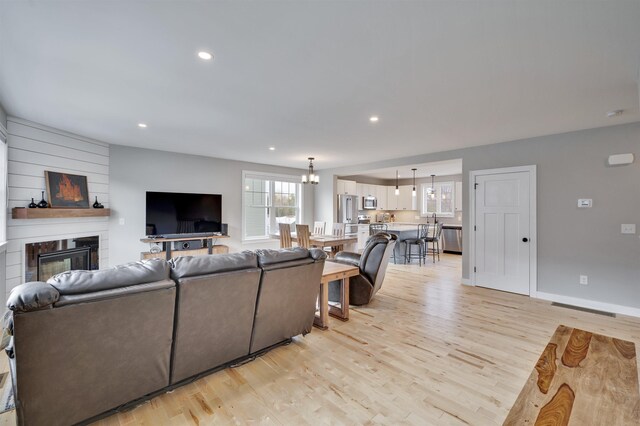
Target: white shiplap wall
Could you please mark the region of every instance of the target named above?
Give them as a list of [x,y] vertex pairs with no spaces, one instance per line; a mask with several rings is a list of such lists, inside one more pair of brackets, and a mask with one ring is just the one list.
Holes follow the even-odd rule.
[[[7,121],[8,139],[8,199],[9,209],[16,207],[26,207],[33,197],[38,202],[45,187],[44,171],[49,170],[87,176],[91,205],[97,195],[100,202],[109,208],[109,144],[93,140],[20,119],[9,117]],[[9,217],[7,227],[6,292],[24,281],[24,245],[27,243],[93,235],[100,235],[100,268],[108,267],[108,218],[83,218],[28,220],[14,220]]]

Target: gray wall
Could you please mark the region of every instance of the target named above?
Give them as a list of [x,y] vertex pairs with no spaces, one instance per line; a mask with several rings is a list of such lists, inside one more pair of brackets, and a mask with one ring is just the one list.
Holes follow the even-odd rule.
[[[465,149],[384,161],[347,168],[320,171],[321,179],[326,182],[336,175],[354,175],[370,170],[425,162],[463,158],[463,227],[470,229],[472,216],[469,212],[469,190],[468,179],[469,171],[537,164],[538,234],[538,291],[640,308],[640,240],[637,235],[622,235],[619,228],[622,223],[640,223],[640,123],[629,124],[567,133]],[[315,208],[316,220],[329,220],[334,214],[333,196],[327,187],[318,190]],[[606,160],[609,155],[630,152],[636,155],[635,164],[623,167],[606,167]],[[593,198],[594,206],[590,209],[577,209],[577,198]],[[463,278],[469,278],[469,250],[463,254]],[[580,274],[589,275],[589,285],[583,286],[577,283]],[[469,247],[469,232],[464,232],[464,246]]]
[[[221,193],[223,203],[223,222],[229,223],[229,234],[233,237],[223,243],[229,245],[231,251],[239,251],[244,249],[275,248],[279,244],[275,241],[242,244],[241,238],[242,214],[241,208],[242,170],[284,174],[301,175],[304,170],[220,159],[111,145],[110,156],[110,203],[113,213],[110,219],[109,234],[109,257],[112,265],[138,260],[142,251],[148,251],[149,246],[138,241],[144,236],[145,226],[145,191]],[[313,185],[304,185],[303,195],[305,215],[302,222],[311,224],[313,220],[313,206],[314,202]],[[120,219],[124,219],[124,225],[120,225]]]

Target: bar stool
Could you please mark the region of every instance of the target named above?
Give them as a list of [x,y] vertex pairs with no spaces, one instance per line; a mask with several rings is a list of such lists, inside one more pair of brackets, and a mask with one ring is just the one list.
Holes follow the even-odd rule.
[[386,224],[370,224],[369,227],[369,234],[370,236],[374,235],[379,232],[387,232],[387,228],[388,229]]
[[[441,238],[442,229],[443,223],[435,223],[434,226],[433,236],[425,238],[425,246],[426,248],[425,253],[425,257],[432,253],[433,257],[434,264],[436,260],[436,253],[439,261],[440,259],[440,251],[439,242]],[[433,246],[429,249],[429,243]]]
[[[426,249],[427,251],[426,243],[427,237],[428,239],[429,223],[425,224],[418,224],[417,237],[414,239],[405,239],[405,259],[406,263],[410,264],[412,258],[418,258],[420,267],[425,259]],[[418,246],[418,253],[412,255],[412,246]]]

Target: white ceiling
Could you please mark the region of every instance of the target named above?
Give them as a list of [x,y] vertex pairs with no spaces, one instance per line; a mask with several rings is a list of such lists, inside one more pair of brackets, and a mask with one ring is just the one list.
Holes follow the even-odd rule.
[[398,167],[379,169],[358,173],[358,176],[364,176],[374,178],[391,180],[396,178],[396,170],[400,179],[413,178],[412,168],[416,168],[416,178],[421,178],[430,177],[431,173],[437,176],[445,176],[462,174],[462,159],[454,159],[435,162],[405,165],[400,168]]
[[[637,83],[640,58],[640,1],[573,1],[551,0],[501,1],[314,2],[68,1],[0,1],[0,100],[10,114],[111,143],[305,168],[308,156],[315,156],[317,169],[329,168],[640,120]],[[211,63],[201,62],[195,54],[204,48],[216,56]],[[625,108],[623,116],[606,118],[606,111]],[[373,113],[381,118],[376,125],[367,120]],[[138,129],[137,122],[147,122],[148,129]]]

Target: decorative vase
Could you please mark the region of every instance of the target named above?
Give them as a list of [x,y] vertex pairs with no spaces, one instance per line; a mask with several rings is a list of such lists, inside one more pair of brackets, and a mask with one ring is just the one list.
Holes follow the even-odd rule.
[[93,208],[100,209],[105,207],[100,203],[98,202],[97,195],[95,198],[95,201],[93,205]]
[[36,203],[34,202],[34,198],[32,198],[31,201],[31,203],[29,203],[28,208],[36,208],[38,207]]
[[44,199],[44,191],[42,191],[42,198],[40,202],[37,205],[38,208],[48,208],[49,206],[48,202]]

